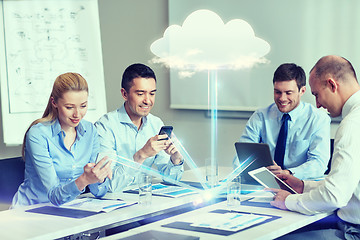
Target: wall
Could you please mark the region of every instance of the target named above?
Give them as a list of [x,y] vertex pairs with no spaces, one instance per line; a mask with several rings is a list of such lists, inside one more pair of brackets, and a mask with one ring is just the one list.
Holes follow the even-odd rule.
[[6,146],[4,143],[3,133],[2,124],[2,114],[0,110],[0,160],[2,159],[16,157],[21,156],[21,146]]
[[[167,0],[99,0],[99,8],[102,42],[102,48],[104,65],[106,96],[108,111],[111,111],[119,107],[123,102],[120,93],[120,83],[122,74],[125,68],[132,63],[139,62],[147,64],[155,71],[158,80],[157,85],[158,90],[156,98],[156,103],[152,113],[160,117],[166,124],[174,126],[174,131],[183,144],[190,155],[201,166],[205,159],[210,157],[210,119],[206,117],[204,111],[188,110],[176,110],[168,108],[170,104],[169,81],[169,70],[159,65],[149,64],[149,60],[154,57],[149,48],[152,42],[161,37],[168,24],[168,6]],[[245,119],[234,119],[224,118],[218,120],[218,152],[220,164],[226,166],[231,164],[232,159],[235,154],[234,144],[242,133],[247,120]],[[14,147],[6,147],[3,143],[1,126],[0,129],[0,159],[12,157],[20,155],[20,146]],[[333,137],[337,125],[333,125],[331,137]],[[183,92],[185,98],[188,92]]]
[[[149,64],[149,60],[154,57],[149,48],[152,42],[161,37],[164,31],[168,26],[168,6],[167,0],[155,0],[151,1],[143,0],[108,0],[106,1],[99,1],[100,15],[105,77],[108,111],[114,110],[123,103],[120,93],[120,87],[121,75],[124,69],[130,64],[137,62],[148,64],[154,69],[158,79],[157,86],[158,90],[156,98],[156,103],[152,113],[160,117],[166,124],[174,126],[174,130],[178,138],[182,140],[184,146],[191,156],[199,165],[203,164],[204,160],[210,157],[210,119],[206,117],[204,111],[188,110],[177,110],[168,108],[170,104],[169,81],[169,70],[159,65]],[[240,136],[248,119],[238,119],[220,118],[218,121],[218,152],[219,160],[221,165],[229,165],[235,153],[234,144]],[[332,126],[332,138],[337,125]],[[186,97],[187,91],[182,94]]]

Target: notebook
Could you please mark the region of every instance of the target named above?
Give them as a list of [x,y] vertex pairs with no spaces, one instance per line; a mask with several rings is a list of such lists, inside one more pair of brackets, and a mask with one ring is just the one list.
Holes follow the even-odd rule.
[[248,173],[249,172],[258,168],[273,165],[273,160],[271,155],[269,146],[267,144],[263,143],[235,142],[235,146],[238,158],[241,164],[246,161],[245,167],[254,160],[256,160],[241,173],[242,179],[241,178],[242,183],[258,185],[259,183],[252,178]]

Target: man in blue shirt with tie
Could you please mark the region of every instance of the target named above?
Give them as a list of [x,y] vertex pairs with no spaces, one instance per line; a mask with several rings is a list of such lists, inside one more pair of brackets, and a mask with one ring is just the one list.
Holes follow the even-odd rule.
[[[273,77],[274,93],[274,103],[265,108],[255,111],[249,120],[241,137],[239,142],[248,142],[265,143],[269,145],[275,164],[267,168],[276,174],[291,174],[301,179],[308,179],[322,177],[327,168],[327,166],[330,156],[330,117],[324,112],[307,103],[301,101],[301,96],[305,93],[306,77],[303,69],[295,64],[291,63],[286,63],[279,66],[276,70]],[[235,156],[234,163],[235,167],[239,166],[239,160]]]
[[[151,114],[150,112],[155,103],[156,83],[156,78],[154,72],[148,66],[138,63],[127,67],[123,74],[121,86],[121,90],[122,96],[125,102],[119,109],[108,113],[103,116],[95,123],[100,138],[100,150],[111,157],[116,156],[127,159],[129,161],[134,161],[148,167],[155,165],[160,173],[175,180],[180,180],[183,172],[183,158],[170,139],[165,141],[164,138],[168,136],[158,135],[160,129],[164,124],[161,119]],[[113,162],[113,177],[110,183],[110,192],[122,191],[127,186],[137,181],[138,170],[119,163],[116,158]]]

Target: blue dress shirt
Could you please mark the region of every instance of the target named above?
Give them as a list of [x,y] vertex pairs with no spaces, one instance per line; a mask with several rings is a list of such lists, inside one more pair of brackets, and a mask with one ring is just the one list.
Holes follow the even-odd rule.
[[[142,124],[139,130],[133,123],[129,117],[124,106],[114,111],[108,113],[103,116],[95,123],[100,139],[100,151],[108,154],[111,156],[115,154],[128,160],[133,161],[133,155],[144,146],[149,139],[159,133],[160,128],[164,125],[160,118],[150,114],[142,118]],[[180,180],[183,172],[183,165],[174,165],[170,159],[170,156],[163,151],[160,151],[159,153],[152,157],[146,159],[142,164],[151,168],[154,164],[160,173],[175,180]],[[110,191],[114,192],[123,190],[127,186],[135,181],[138,170],[133,169],[113,160],[113,177],[110,183]]]
[[[71,147],[70,151],[65,147],[64,142],[65,132],[62,130],[58,120],[52,124],[48,122],[44,123],[39,123],[31,127],[26,136],[25,149],[25,180],[20,186],[13,199],[12,206],[14,208],[18,206],[50,202],[55,205],[60,205],[74,199],[85,190],[80,191],[74,181],[83,173],[83,169],[86,164],[90,162],[95,162],[99,148],[99,143],[96,129],[92,123],[82,120],[76,128],[77,134],[75,141]],[[106,194],[108,187],[108,179],[102,183],[89,185],[90,190],[95,196],[100,197]]]
[[[298,106],[289,113],[291,119],[288,124],[288,132],[284,160],[284,169],[290,170],[297,178],[304,179],[308,179],[322,177],[327,168],[327,166],[330,156],[330,118],[325,112],[318,109],[308,103],[300,102]],[[269,145],[273,158],[281,124],[281,120],[283,113],[279,111],[275,103],[265,108],[255,111],[249,120],[241,137],[239,142],[248,142],[265,143]],[[239,164],[239,160],[236,156],[233,163],[236,168]]]

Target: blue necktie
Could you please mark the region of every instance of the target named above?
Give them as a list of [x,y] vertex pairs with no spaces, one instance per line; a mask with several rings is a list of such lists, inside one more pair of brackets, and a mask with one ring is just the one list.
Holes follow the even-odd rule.
[[282,120],[282,125],[279,134],[275,150],[274,157],[275,162],[283,169],[285,149],[286,147],[286,142],[288,130],[288,120],[290,120],[290,115],[286,113],[286,114],[283,115]]

